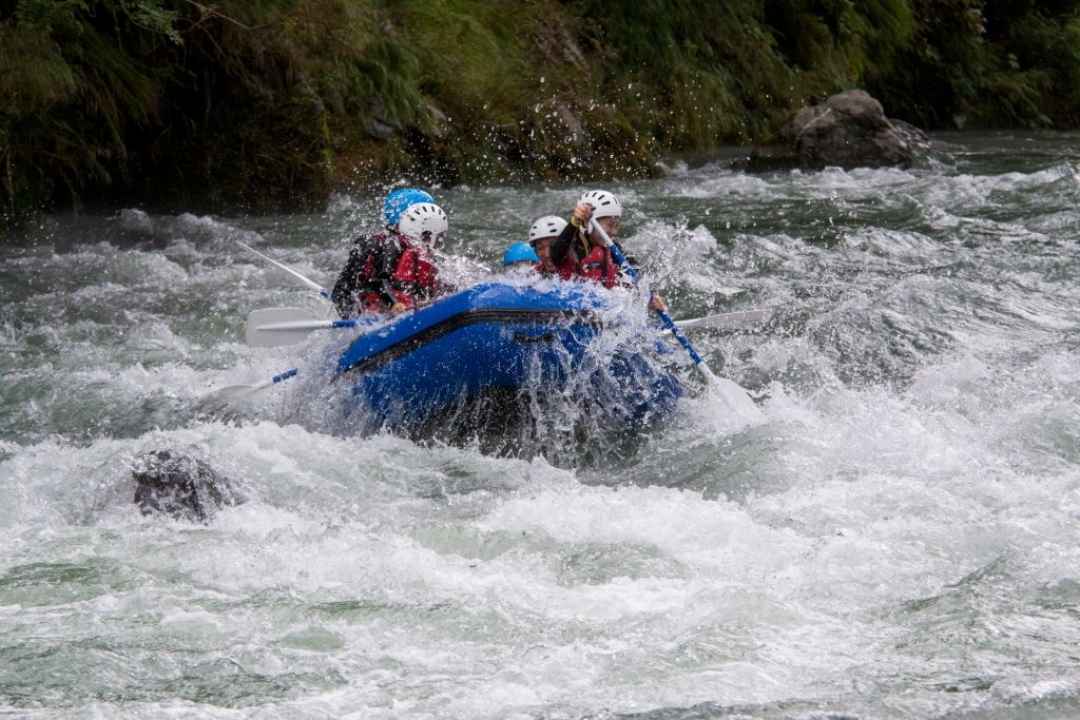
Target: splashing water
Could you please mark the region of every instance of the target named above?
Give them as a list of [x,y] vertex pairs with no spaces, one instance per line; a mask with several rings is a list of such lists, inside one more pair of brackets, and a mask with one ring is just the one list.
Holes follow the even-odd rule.
[[[713,165],[613,188],[625,202],[623,243],[679,318],[767,305],[779,310],[757,333],[693,335],[711,368],[749,390],[762,417],[748,423],[695,379],[682,355],[663,356],[691,389],[672,418],[624,438],[607,434],[602,413],[583,429],[580,398],[526,397],[518,427],[481,427],[458,438],[346,433],[321,371],[349,336],[322,334],[289,348],[251,349],[241,343],[246,312],[266,306],[320,307],[320,300],[234,245],[249,242],[325,285],[332,284],[356,227],[375,215],[375,200],[340,197],[324,215],[229,219],[143,214],[49,218],[0,257],[0,529],[0,715],[36,718],[80,717],[635,718],[1068,718],[1080,713],[1077,614],[1080,610],[1080,329],[1076,321],[1080,190],[1074,135],[950,136],[943,158],[920,168],[744,176]],[[535,217],[569,209],[582,187],[504,187],[436,193],[452,214],[448,272],[466,282],[480,280]],[[205,525],[140,515],[129,470],[141,454],[164,446],[198,457],[238,483],[247,503],[223,508]],[[197,401],[213,388],[259,382],[292,365],[307,374],[260,397],[249,419],[230,423],[198,416]],[[606,353],[645,334],[649,322],[639,302],[602,349]]]
[[[564,467],[580,467],[633,460],[634,448],[666,419],[681,392],[675,373],[687,371],[685,359],[661,339],[661,328],[647,315],[647,295],[619,287],[600,295],[605,307],[593,311],[590,322],[604,330],[582,349],[552,343],[546,364],[535,353],[527,363],[528,383],[519,391],[498,389],[477,397],[462,393],[441,411],[418,417],[409,412],[408,398],[390,403],[389,408],[368,408],[353,393],[351,381],[336,381],[338,358],[360,333],[374,331],[370,328],[345,332],[328,341],[325,336],[312,339],[296,353],[303,359],[298,378],[262,408],[262,414],[281,422],[295,422],[310,430],[340,435],[366,437],[378,432],[391,432],[424,444],[435,442],[469,446],[484,454],[530,458],[540,454],[548,461]],[[544,278],[530,271],[526,274],[503,273],[482,275],[478,280],[546,292],[581,290],[560,281]],[[751,400],[744,400],[756,412]]]

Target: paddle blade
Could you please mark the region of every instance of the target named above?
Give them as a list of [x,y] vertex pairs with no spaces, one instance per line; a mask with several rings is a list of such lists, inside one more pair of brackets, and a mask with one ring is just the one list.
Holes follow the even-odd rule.
[[704,432],[717,436],[730,435],[761,424],[765,422],[766,416],[742,387],[730,380],[710,374],[703,392],[696,397],[688,400],[693,408],[694,423]]
[[775,308],[763,308],[753,310],[734,312],[712,315],[698,318],[676,321],[676,325],[682,330],[699,329],[707,329],[731,331],[754,327],[769,320],[775,312]]
[[730,379],[724,378],[718,378],[713,387],[715,392],[719,393],[730,408],[742,418],[749,421],[757,421],[764,418],[762,411],[748,394],[745,389]]
[[208,394],[199,401],[197,409],[201,414],[225,418],[232,417],[242,414],[248,404],[259,392],[296,376],[298,372],[297,368],[292,368],[276,375],[264,382],[254,385],[238,385],[226,387]]
[[286,308],[267,308],[253,311],[248,315],[245,334],[247,344],[254,347],[273,347],[289,345],[303,341],[313,328],[272,328],[264,327],[287,323],[323,321],[326,316],[318,311],[305,308]]
[[225,420],[230,420],[246,416],[250,410],[250,402],[261,388],[250,385],[238,385],[228,387],[212,392],[201,398],[196,406],[196,413],[201,416]]
[[249,385],[237,385],[223,388],[208,394],[201,399],[200,404],[210,406],[225,405],[246,399],[252,396],[262,388],[257,386]]
[[720,400],[726,408],[732,420],[737,421],[739,425],[756,424],[764,419],[764,414],[745,390],[739,385],[730,379],[717,376],[701,363],[698,367],[702,370],[707,382],[709,395]]

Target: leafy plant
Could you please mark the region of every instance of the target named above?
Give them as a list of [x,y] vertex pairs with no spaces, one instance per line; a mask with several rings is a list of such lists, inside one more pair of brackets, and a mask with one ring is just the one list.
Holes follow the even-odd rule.
[[318,206],[334,187],[409,173],[435,181],[580,177],[648,172],[657,152],[713,148],[718,143],[767,139],[807,99],[865,86],[895,115],[931,128],[963,125],[1073,128],[1080,124],[1080,0],[731,0],[715,3],[686,0],[221,0],[0,0],[0,210],[10,219],[42,206],[93,201],[260,208]]

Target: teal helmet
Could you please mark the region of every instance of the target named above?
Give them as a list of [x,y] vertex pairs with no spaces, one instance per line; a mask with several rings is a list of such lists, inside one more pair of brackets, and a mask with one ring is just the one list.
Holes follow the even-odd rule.
[[535,250],[527,242],[515,242],[505,252],[503,258],[503,266],[509,266],[521,262],[527,262],[538,263],[540,259]]
[[411,206],[420,203],[433,203],[434,199],[428,192],[415,188],[399,188],[388,193],[384,201],[383,208],[384,217],[388,227],[397,226],[403,213]]

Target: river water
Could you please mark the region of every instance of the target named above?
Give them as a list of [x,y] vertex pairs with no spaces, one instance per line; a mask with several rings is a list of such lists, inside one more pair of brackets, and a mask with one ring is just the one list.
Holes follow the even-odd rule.
[[[747,718],[1068,718],[1080,715],[1080,242],[1080,134],[938,136],[934,156],[916,168],[743,175],[712,164],[614,188],[625,204],[623,243],[664,291],[676,318],[771,305],[775,318],[753,333],[693,335],[711,365],[750,391],[764,417],[735,425],[710,395],[685,398],[676,417],[648,434],[634,454],[610,464],[486,454],[474,443],[419,442],[385,433],[360,438],[291,415],[299,390],[274,389],[247,420],[210,419],[194,411],[203,394],[226,385],[259,382],[311,355],[325,334],[299,347],[252,349],[243,344],[244,317],[258,307],[319,304],[310,292],[236,246],[240,239],[328,285],[343,262],[351,234],[374,217],[378,199],[341,197],[322,215],[254,217],[122,213],[48,218],[0,252],[0,717],[59,718]],[[493,187],[433,191],[452,216],[449,252],[462,257],[449,271],[477,274],[538,215],[568,210],[582,187]],[[208,525],[142,516],[132,504],[131,464],[142,452],[167,447],[196,455],[236,482],[248,502],[221,510]]]

